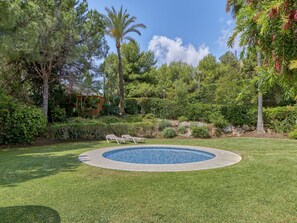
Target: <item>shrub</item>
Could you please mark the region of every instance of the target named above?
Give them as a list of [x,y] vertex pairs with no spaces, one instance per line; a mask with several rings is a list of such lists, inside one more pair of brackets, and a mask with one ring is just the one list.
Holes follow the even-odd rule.
[[87,119],[85,119],[81,117],[77,117],[69,119],[70,122],[81,123],[82,123]]
[[185,112],[185,116],[189,119],[187,120],[196,121],[209,122],[210,120],[209,116],[210,116],[211,113],[216,111],[220,111],[221,106],[217,105],[214,105],[197,103],[195,104],[191,104],[184,108]]
[[286,107],[280,107],[268,108],[264,109],[263,114],[264,112],[264,122],[268,127],[273,129],[275,132],[279,132],[283,133],[288,132],[294,129],[294,127],[297,123],[297,107],[288,106]]
[[143,117],[144,121],[149,122],[154,124],[154,126],[156,126],[158,122],[158,121],[155,115],[150,113],[146,115],[145,115],[144,119]]
[[169,127],[165,128],[162,132],[163,137],[168,138],[173,138],[177,136],[176,131],[172,128],[167,128]]
[[217,111],[212,113],[211,113],[209,117],[209,119],[210,123],[214,124],[217,128],[223,128],[227,126],[228,124],[227,120],[225,118],[221,113],[222,112]]
[[240,126],[245,124],[248,125],[255,125],[257,120],[257,108],[250,107],[243,105],[224,105],[226,106],[222,106],[221,111],[222,115],[224,116],[228,123],[232,124],[233,125],[240,125]]
[[138,104],[137,100],[133,98],[127,98],[126,100],[125,98],[125,103],[124,108],[125,106],[125,112],[128,114],[138,114],[140,113],[140,109],[141,109],[139,105]]
[[68,140],[94,140],[103,139],[109,132],[106,124],[102,123],[101,124],[97,123],[65,123],[61,124],[54,124],[50,126],[49,131],[51,138],[55,139]]
[[167,127],[171,127],[171,125],[170,121],[164,119],[159,121],[158,126],[159,131],[161,131]]
[[179,118],[178,116],[178,121],[181,122],[189,121],[188,120],[188,118],[184,116],[180,116]]
[[65,122],[67,117],[66,114],[66,110],[63,108],[61,108],[58,106],[54,108],[51,112],[51,116],[52,122]]
[[210,137],[208,128],[205,126],[191,126],[192,136],[195,138],[208,138]]
[[292,128],[293,124],[291,122],[290,124],[289,118],[287,119],[282,121],[278,120],[271,120],[271,122],[266,124],[265,122],[266,127],[267,126],[271,129],[272,129],[277,133],[286,133],[292,130],[293,126]]
[[144,118],[147,119],[156,119],[156,116],[154,114],[150,113],[146,114]]
[[124,121],[129,123],[142,122],[143,120],[143,118],[139,115],[128,115],[124,116]]
[[158,118],[167,119],[175,119],[180,116],[184,113],[184,105],[181,104],[175,101],[170,100],[166,99],[154,98],[139,98],[138,97],[137,102],[140,107],[141,114],[145,114],[150,113],[155,114]]
[[181,134],[185,134],[186,132],[186,127],[182,125],[181,124],[178,128],[178,133]]
[[110,130],[110,132],[111,132],[115,134],[116,135],[121,137],[121,135],[127,134],[128,130],[130,125],[127,123],[112,123],[108,126]]
[[128,133],[134,136],[141,136],[148,137],[152,137],[155,130],[155,124],[150,122],[138,122],[136,123],[131,123],[128,130]]
[[50,135],[53,139],[72,140],[94,140],[105,139],[106,134],[114,134],[120,136],[127,133],[132,135],[139,136],[144,136],[151,137],[153,133],[155,126],[151,123],[147,122],[127,123],[112,123],[108,124],[104,123],[93,123],[91,119],[89,123],[86,119],[84,123],[73,123],[53,124],[49,127],[49,131]]
[[105,115],[118,115],[119,113],[119,109],[117,105],[112,103],[110,104],[103,104],[102,107],[103,108],[100,114]]
[[0,144],[19,143],[29,143],[33,142],[35,138],[44,132],[46,125],[46,118],[43,111],[33,106],[28,106],[16,101],[12,98],[8,96],[2,96],[0,103]]
[[108,124],[122,122],[121,119],[115,116],[101,116],[99,119],[100,122]]
[[294,129],[294,130],[289,133],[289,138],[292,139],[297,139],[297,128]]

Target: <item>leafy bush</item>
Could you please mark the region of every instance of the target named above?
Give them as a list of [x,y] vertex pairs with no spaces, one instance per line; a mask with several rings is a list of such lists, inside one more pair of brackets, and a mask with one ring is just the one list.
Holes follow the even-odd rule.
[[66,114],[66,110],[63,108],[61,108],[58,106],[54,108],[51,112],[51,116],[52,122],[65,122],[67,117]]
[[125,103],[124,108],[125,106],[125,112],[128,114],[138,114],[140,113],[140,109],[141,109],[139,105],[138,104],[137,100],[133,98],[127,98],[126,100],[125,98]]
[[78,123],[74,123],[52,124],[49,129],[50,136],[54,139],[71,140],[94,140],[105,139],[106,134],[114,134],[120,136],[127,133],[132,135],[139,136],[144,136],[151,137],[153,133],[155,126],[151,123],[147,122],[127,123],[112,123],[108,124],[104,123],[92,123],[92,119],[90,122]]
[[53,139],[70,140],[94,140],[103,139],[109,132],[106,124],[102,123],[101,124],[97,123],[86,123],[88,124],[80,123],[64,123],[62,124],[54,124],[50,126],[49,131],[50,135]]
[[102,105],[102,109],[101,114],[104,115],[118,115],[119,113],[119,109],[117,105],[112,103],[110,104],[105,103],[105,104]]
[[188,120],[188,118],[184,116],[180,116],[179,118],[178,116],[178,121],[181,122],[189,121]]
[[266,126],[267,126],[271,129],[272,129],[277,133],[286,133],[292,130],[293,126],[293,124],[289,121],[289,117],[288,119],[282,121],[278,120],[271,120],[271,122],[267,124],[265,122]]
[[150,113],[146,115],[145,115],[143,119],[143,121],[149,122],[154,124],[154,126],[157,126],[158,121],[155,115]]
[[68,119],[68,121],[78,123],[82,123],[87,119],[80,117],[74,117],[76,118],[72,118]]
[[221,108],[221,112],[227,121],[229,123],[236,126],[241,125],[239,126],[246,124],[246,125],[250,125],[252,126],[256,124],[257,118],[257,109],[243,105],[226,105]]
[[30,143],[38,136],[44,132],[46,125],[46,118],[43,111],[33,106],[28,106],[16,101],[12,98],[8,96],[1,96],[0,105],[0,144],[19,143]]
[[209,117],[209,121],[213,124],[218,128],[223,128],[227,126],[228,124],[227,120],[225,118],[221,113],[222,112],[217,111],[212,113],[211,113]]
[[171,125],[170,121],[164,119],[159,121],[158,126],[159,131],[161,131],[167,127],[171,127]]
[[289,133],[289,138],[293,139],[297,139],[297,128],[294,129],[294,130]]
[[185,134],[186,132],[186,127],[182,125],[181,124],[178,128],[178,133],[181,134]]
[[124,121],[129,123],[142,122],[143,120],[143,118],[139,115],[128,115],[124,116]]
[[120,136],[124,134],[127,134],[128,130],[130,125],[127,123],[111,123],[109,126],[110,132],[114,133],[115,135]]
[[154,114],[150,113],[146,114],[144,118],[147,119],[156,119],[156,116]]
[[155,124],[150,122],[138,122],[136,123],[131,123],[129,126],[128,133],[134,136],[141,136],[148,137],[152,137],[155,130]]
[[297,107],[288,106],[286,107],[280,107],[268,108],[264,109],[263,114],[264,112],[264,122],[268,127],[273,129],[274,131],[284,133],[288,132],[294,129],[294,127],[297,123]]
[[218,125],[223,125],[225,121],[221,118],[223,116],[225,120],[229,123],[233,125],[241,125],[245,124],[250,125],[255,125],[257,120],[257,109],[243,105],[220,105],[200,103],[180,103],[176,101],[166,99],[154,98],[135,98],[131,99],[127,99],[129,104],[129,110],[137,110],[142,114],[154,114],[156,117],[164,119],[177,119],[181,121],[187,121],[185,120],[196,121],[201,121],[209,123],[215,119],[213,113],[217,114],[218,113],[222,115],[222,116],[218,118]]
[[170,100],[166,99],[154,98],[139,98],[137,99],[136,99],[138,104],[140,108],[140,112],[143,114],[147,114],[150,113],[155,114],[158,118],[169,119],[175,119],[180,116],[183,115],[184,111],[184,105],[181,104],[175,101]]
[[195,138],[208,138],[210,137],[208,128],[205,126],[191,126],[192,136]]
[[100,118],[98,120],[103,123],[108,124],[121,122],[123,121],[119,118],[115,116],[100,116]]
[[187,120],[196,121],[209,122],[211,113],[216,111],[220,111],[221,106],[217,105],[214,105],[197,103],[195,104],[191,104],[187,106],[184,110],[185,110],[185,116],[189,119]]
[[162,132],[163,137],[168,138],[173,138],[177,136],[176,131],[172,128],[166,127],[168,128],[165,128]]

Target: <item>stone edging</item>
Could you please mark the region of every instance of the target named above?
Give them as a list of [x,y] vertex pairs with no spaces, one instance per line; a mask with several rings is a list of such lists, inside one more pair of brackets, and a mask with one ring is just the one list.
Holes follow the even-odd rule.
[[[110,169],[119,170],[131,171],[152,172],[169,172],[190,171],[211,169],[223,167],[232,165],[237,163],[241,161],[241,156],[235,153],[224,150],[217,149],[204,147],[187,146],[179,145],[139,145],[137,146],[129,146],[111,147],[99,149],[94,150],[86,152],[82,154],[78,157],[80,161],[86,164],[93,166]],[[179,164],[140,164],[130,163],[115,161],[108,159],[102,156],[102,154],[108,151],[115,150],[132,148],[135,147],[162,147],[183,148],[203,151],[211,153],[215,155],[215,157],[209,160],[199,162]]]

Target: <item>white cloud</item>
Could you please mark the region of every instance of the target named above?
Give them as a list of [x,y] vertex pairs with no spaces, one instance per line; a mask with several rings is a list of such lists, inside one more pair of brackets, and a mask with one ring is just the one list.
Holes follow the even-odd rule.
[[164,63],[169,64],[172,62],[177,61],[181,61],[194,66],[197,66],[198,62],[204,57],[210,53],[208,47],[203,44],[197,49],[191,44],[187,45],[183,45],[182,39],[180,38],[171,39],[167,37],[163,36],[156,36],[156,35],[150,40],[149,44],[148,49],[154,53],[159,65]]
[[236,37],[235,42],[234,40],[234,45],[232,48],[228,48],[227,43],[229,39],[232,35],[233,33],[234,21],[230,20],[228,20],[227,22],[226,20],[226,24],[221,30],[220,35],[217,41],[215,42],[222,48],[227,49],[234,52],[235,51],[240,52],[242,49],[239,44],[239,37]]
[[233,21],[232,20],[228,20],[226,23],[228,24],[226,25],[230,25],[229,26],[233,24]]

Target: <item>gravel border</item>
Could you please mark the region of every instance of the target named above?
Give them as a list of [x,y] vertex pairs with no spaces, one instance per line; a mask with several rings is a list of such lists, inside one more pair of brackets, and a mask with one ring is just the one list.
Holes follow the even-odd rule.
[[[171,172],[188,171],[203,170],[210,169],[219,168],[232,165],[237,163],[241,161],[242,157],[235,153],[224,150],[221,150],[212,148],[191,146],[175,145],[139,145],[135,146],[127,146],[111,147],[99,149],[94,150],[83,153],[78,157],[80,161],[86,164],[93,166],[109,169],[130,171],[151,172]],[[199,162],[179,164],[137,164],[124,162],[114,161],[106,158],[101,155],[107,151],[123,149],[134,148],[136,147],[156,147],[183,148],[196,150],[203,151],[211,153],[215,155],[215,157],[209,160]]]

